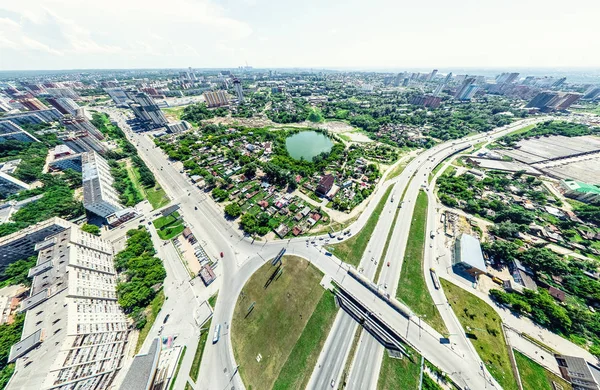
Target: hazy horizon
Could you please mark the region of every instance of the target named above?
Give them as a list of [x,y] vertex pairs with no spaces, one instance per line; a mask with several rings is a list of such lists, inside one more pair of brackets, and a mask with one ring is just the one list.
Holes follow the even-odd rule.
[[374,0],[367,3],[357,0],[331,0],[325,3],[315,0],[289,3],[272,0],[171,0],[168,4],[138,0],[94,2],[81,3],[75,0],[33,0],[28,2],[8,2],[0,6],[0,70],[119,69],[196,67],[201,68],[234,68],[247,63],[257,68],[300,68],[355,69],[464,68],[533,68],[600,67],[600,52],[591,49],[588,43],[600,34],[600,25],[596,20],[600,7],[598,1],[586,0],[567,10],[563,1],[508,0],[494,4],[481,4],[472,0],[443,1],[437,0],[421,3],[401,4],[391,0]]

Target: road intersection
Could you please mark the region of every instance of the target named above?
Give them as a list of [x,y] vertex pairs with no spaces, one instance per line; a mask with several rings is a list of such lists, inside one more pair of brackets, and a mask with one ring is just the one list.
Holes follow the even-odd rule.
[[[140,155],[155,174],[158,181],[165,191],[180,208],[185,220],[195,236],[204,241],[207,254],[218,261],[216,286],[220,291],[213,316],[213,328],[217,323],[222,325],[221,342],[206,347],[200,372],[200,379],[194,388],[201,389],[245,388],[237,372],[229,332],[230,323],[238,296],[248,278],[268,259],[273,258],[284,246],[288,253],[304,257],[356,297],[366,306],[400,334],[406,335],[406,340],[429,360],[446,372],[460,385],[472,388],[500,388],[487,372],[449,307],[439,309],[451,334],[451,345],[440,344],[440,334],[416,317],[407,318],[402,316],[383,299],[348,275],[347,266],[334,256],[327,256],[317,240],[315,245],[309,244],[313,239],[300,238],[263,242],[244,237],[234,224],[224,218],[222,210],[201,190],[195,187],[154,144],[147,135],[133,133],[127,124],[123,112],[107,108],[102,110],[110,114],[137,147]],[[413,210],[418,192],[427,182],[428,176],[437,165],[451,155],[478,143],[496,138],[540,120],[528,119],[497,130],[438,145],[424,152],[412,161],[399,176],[381,185],[373,195],[365,210],[349,229],[354,234],[360,231],[389,186],[393,186],[392,193],[394,201],[387,201],[360,265],[362,273],[370,279],[374,278],[379,260],[385,262],[377,282],[382,286],[387,285],[390,296],[394,297],[399,278]],[[345,364],[356,325],[339,314],[319,359],[322,369],[315,368],[311,381],[315,388],[322,388],[322,383],[338,382]],[[375,388],[377,381],[383,348],[371,336],[365,333],[357,350],[349,380],[350,388]],[[380,259],[403,192],[404,200],[385,259]],[[206,295],[199,283],[190,284],[189,291],[174,291],[173,301],[179,301],[181,295],[189,294],[193,297]],[[428,226],[435,222],[435,203],[429,193]],[[182,316],[190,314],[190,303],[169,308],[174,313],[179,310]],[[435,256],[435,251],[426,246],[425,270]],[[427,283],[435,302],[445,302],[445,298]],[[183,278],[189,283],[190,276],[177,274],[174,278]],[[184,388],[185,382],[179,381],[175,388]],[[437,248],[437,243],[433,240],[431,248]],[[340,337],[337,330],[349,336]]]

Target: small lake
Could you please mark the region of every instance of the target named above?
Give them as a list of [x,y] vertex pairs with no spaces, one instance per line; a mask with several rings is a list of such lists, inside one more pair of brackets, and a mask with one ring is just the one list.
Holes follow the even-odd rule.
[[324,134],[313,131],[303,131],[286,138],[286,148],[290,156],[298,161],[302,158],[307,161],[312,161],[312,158],[324,152],[330,152],[334,143]]

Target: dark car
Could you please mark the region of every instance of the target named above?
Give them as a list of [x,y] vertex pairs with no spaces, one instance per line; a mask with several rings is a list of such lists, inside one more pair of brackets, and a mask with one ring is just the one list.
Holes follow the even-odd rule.
[[164,319],[163,322],[164,325],[168,320],[170,316],[170,314],[167,314]]

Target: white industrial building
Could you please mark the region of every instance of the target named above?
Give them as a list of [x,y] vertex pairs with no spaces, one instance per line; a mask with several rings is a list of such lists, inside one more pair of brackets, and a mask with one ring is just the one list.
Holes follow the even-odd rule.
[[116,287],[118,279],[114,267],[113,248],[110,242],[82,231],[74,225],[66,230],[50,237],[36,245],[39,252],[36,266],[30,269],[29,274],[33,279],[29,297],[22,302],[21,311],[26,313],[21,341],[12,346],[8,361],[16,363],[15,371],[6,388],[15,390],[76,389],[110,389],[123,364],[127,351],[130,331],[128,321],[117,301]]
[[114,180],[110,172],[110,167],[105,159],[94,152],[90,152],[82,154],[82,173],[84,197],[84,207],[89,211],[104,218],[124,208],[119,201],[119,196],[117,191],[112,187]]

